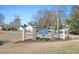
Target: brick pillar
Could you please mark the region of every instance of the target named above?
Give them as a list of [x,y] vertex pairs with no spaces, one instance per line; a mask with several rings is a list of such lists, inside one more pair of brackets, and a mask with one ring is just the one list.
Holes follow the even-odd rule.
[[36,26],[33,26],[33,39],[31,40],[36,40],[37,35],[36,30]]

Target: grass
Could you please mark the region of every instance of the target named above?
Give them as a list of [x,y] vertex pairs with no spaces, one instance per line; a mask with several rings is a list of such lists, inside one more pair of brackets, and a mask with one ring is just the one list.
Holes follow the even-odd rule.
[[21,32],[17,31],[12,31],[14,32],[8,31],[1,31],[0,34],[0,40],[4,40],[13,41],[11,42],[21,40]]
[[[28,41],[16,43],[8,43],[1,46],[0,47],[0,53],[23,53],[34,54],[32,53],[36,54],[40,54],[38,53],[44,54],[48,54],[46,53],[51,54],[75,54],[73,53],[78,54],[79,52],[79,40],[68,40],[70,41],[66,40],[68,41]],[[4,32],[0,34],[0,40],[3,40],[13,42],[19,41],[21,38],[21,33],[19,32]]]

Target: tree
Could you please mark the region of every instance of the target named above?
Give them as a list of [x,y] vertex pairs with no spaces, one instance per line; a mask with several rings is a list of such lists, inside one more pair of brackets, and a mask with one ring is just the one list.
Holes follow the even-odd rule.
[[8,24],[4,24],[2,25],[3,29],[4,30],[8,30]]
[[23,27],[27,27],[26,23],[25,25],[24,23]]
[[66,9],[66,6],[61,5],[63,6],[59,5],[61,6],[57,5],[55,6],[54,7],[54,11],[56,14],[57,18],[59,21],[59,29],[62,29],[63,28],[63,24],[66,17],[66,11],[65,13]]
[[34,16],[35,21],[37,26],[43,28],[49,28],[51,26],[56,26],[56,17],[55,13],[51,11],[46,9],[47,10],[39,10]]
[[20,25],[20,20],[19,16],[15,16],[14,21],[13,21],[9,24],[9,28],[12,30],[16,30],[20,27],[21,23]]
[[3,14],[0,13],[0,25],[3,25],[4,23],[4,18],[5,18]]
[[79,34],[79,6],[76,6],[76,5],[72,7],[71,13],[70,13],[68,18],[65,22],[65,26],[69,29],[70,32],[75,34]]
[[29,25],[36,26],[36,22],[35,21],[32,21],[28,22]]

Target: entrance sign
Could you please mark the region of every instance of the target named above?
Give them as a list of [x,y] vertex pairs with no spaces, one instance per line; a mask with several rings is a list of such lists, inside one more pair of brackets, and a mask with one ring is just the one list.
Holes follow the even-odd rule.
[[[30,32],[30,31],[28,32],[28,31],[22,30],[22,41],[24,41],[26,39],[26,40],[31,39],[31,40],[36,40],[37,37],[39,37],[39,38],[49,38],[50,40],[54,40],[55,38],[61,38],[62,39],[65,40],[66,37],[67,36],[67,33],[66,33],[67,31],[64,29],[59,30],[59,34],[60,36],[58,37],[58,33],[55,33],[55,29],[53,27],[50,28],[50,31],[47,30],[48,33],[45,34],[44,36],[43,34],[37,33],[37,29],[36,26],[33,26],[33,32]],[[43,30],[44,31],[44,30]],[[42,33],[42,32],[41,32]],[[43,33],[44,33],[44,32]]]

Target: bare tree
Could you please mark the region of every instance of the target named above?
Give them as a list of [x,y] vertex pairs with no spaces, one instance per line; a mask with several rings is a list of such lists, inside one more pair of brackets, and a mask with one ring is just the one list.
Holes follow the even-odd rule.
[[55,10],[57,18],[57,31],[58,39],[60,37],[59,28],[60,30],[63,26],[62,27],[62,22],[60,21],[63,21],[65,17],[65,13],[64,12],[65,6],[55,6]]
[[3,25],[4,23],[4,15],[0,13],[0,25]]
[[49,10],[39,10],[34,16],[35,22],[36,20],[36,25],[39,27],[49,28],[51,26],[56,26],[56,17],[55,13]]
[[61,29],[63,25],[62,25],[64,22],[66,18],[66,11],[65,13],[66,9],[66,6],[62,5],[55,5],[53,11],[54,9],[55,14],[56,12],[57,19],[59,19],[59,28]]
[[31,21],[27,23],[30,25],[35,26],[36,24],[36,22],[35,21]]
[[20,27],[21,23],[20,25],[20,20],[19,16],[15,16],[14,21],[13,21],[9,24],[9,28],[12,30],[16,30]]
[[8,30],[9,26],[8,28],[8,24],[3,24],[2,27],[3,25],[3,30]]

